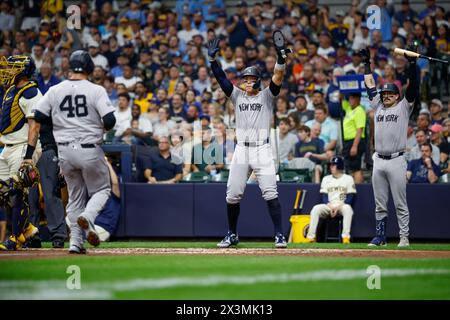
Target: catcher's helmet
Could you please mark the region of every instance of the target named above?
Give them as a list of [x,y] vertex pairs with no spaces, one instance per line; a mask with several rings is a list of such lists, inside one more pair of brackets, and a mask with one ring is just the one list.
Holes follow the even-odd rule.
[[24,77],[32,78],[35,72],[36,68],[35,64],[33,60],[30,56],[17,55],[13,55],[6,58],[4,56],[0,58],[0,84],[5,88],[7,88],[19,80]]
[[392,92],[396,94],[400,95],[400,93],[398,87],[393,83],[385,83],[382,87],[380,91],[379,92],[381,95],[384,92]]
[[77,50],[72,53],[69,59],[69,62],[71,70],[78,73],[85,72],[83,73],[89,74],[93,72],[94,68],[94,64],[88,52],[83,50]]
[[336,165],[338,170],[344,170],[344,161],[342,157],[336,156],[330,160],[330,165]]

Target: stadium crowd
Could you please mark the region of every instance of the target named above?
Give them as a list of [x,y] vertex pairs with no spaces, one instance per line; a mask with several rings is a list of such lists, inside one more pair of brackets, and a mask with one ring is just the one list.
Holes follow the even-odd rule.
[[[139,180],[151,183],[175,183],[190,176],[191,172],[202,172],[212,177],[227,169],[233,155],[235,121],[234,108],[210,72],[205,44],[216,37],[220,39],[220,63],[233,84],[240,85],[240,73],[246,66],[257,65],[261,70],[263,86],[268,86],[277,57],[272,41],[272,30],[281,29],[294,51],[288,58],[286,78],[276,104],[276,129],[272,133],[272,146],[280,168],[309,169],[313,182],[319,183],[327,170],[327,163],[334,154],[343,155],[356,183],[364,182],[370,174],[373,149],[373,115],[365,91],[345,95],[340,93],[337,78],[343,75],[364,74],[360,50],[369,46],[378,83],[394,82],[402,92],[408,84],[405,72],[408,60],[392,53],[394,48],[410,48],[431,57],[450,57],[450,13],[431,0],[426,0],[419,11],[412,10],[408,0],[402,0],[396,11],[392,1],[352,1],[346,10],[331,11],[328,5],[319,6],[316,0],[288,1],[277,7],[270,1],[242,1],[229,8],[223,0],[177,0],[173,8],[165,7],[164,2],[139,0],[124,1],[110,0],[80,1],[74,16],[67,16],[63,0],[1,1],[0,17],[0,56],[31,55],[38,69],[36,80],[43,95],[51,86],[67,79],[69,72],[69,54],[75,50],[87,49],[96,66],[90,80],[105,87],[112,102],[117,108],[115,129],[105,135],[105,143],[124,143],[155,150],[142,163]],[[417,95],[415,111],[408,129],[409,182],[446,182],[450,169],[449,155],[450,119],[447,114],[449,107],[436,92],[449,95],[449,70],[442,65],[434,65],[422,58],[418,62],[421,85]],[[381,8],[381,29],[369,30],[366,9],[372,3]],[[431,165],[436,177],[430,180],[426,171]],[[68,22],[79,17],[81,24],[70,27]]]

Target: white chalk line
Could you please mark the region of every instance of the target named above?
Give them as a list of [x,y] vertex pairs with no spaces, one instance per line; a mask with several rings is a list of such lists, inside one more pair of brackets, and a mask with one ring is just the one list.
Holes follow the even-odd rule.
[[[0,280],[0,299],[112,299],[115,292],[121,292],[141,290],[153,290],[180,287],[205,287],[221,285],[248,285],[262,283],[276,283],[322,281],[329,280],[340,281],[356,279],[367,279],[368,275],[365,269],[345,269],[341,270],[322,270],[298,273],[270,273],[258,275],[243,275],[237,276],[215,275],[203,277],[179,277],[157,278],[141,278],[112,282],[81,282],[81,290],[70,290],[66,288],[66,280]],[[424,275],[450,275],[450,269],[381,269],[381,277],[402,277]]]

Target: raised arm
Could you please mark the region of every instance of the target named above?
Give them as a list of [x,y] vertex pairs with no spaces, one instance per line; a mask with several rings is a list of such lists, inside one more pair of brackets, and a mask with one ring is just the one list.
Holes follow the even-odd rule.
[[[284,77],[286,66],[286,60],[287,54],[292,52],[291,49],[285,47],[285,39],[281,35],[281,42],[284,42],[284,43],[276,43],[275,46],[277,53],[277,61],[274,68],[274,75],[273,75],[269,86],[272,93],[275,97],[279,94]],[[280,31],[276,30],[274,33],[278,32],[282,35]]]
[[219,51],[219,39],[217,38],[208,42],[207,46],[208,50],[208,56],[213,74],[227,97],[231,96],[233,89],[233,85],[227,78],[225,73],[216,59],[217,52]]
[[363,63],[365,67],[364,81],[369,99],[372,100],[377,94],[376,88],[376,84],[373,76],[372,73],[370,65],[371,61],[370,60],[370,52],[368,48],[366,49],[362,49],[360,52],[363,58]]
[[405,95],[406,100],[410,103],[413,103],[417,94],[417,73],[416,62],[417,58],[408,56],[405,54],[406,59],[409,61],[409,65],[407,71],[407,76],[409,80],[409,82],[406,90]]

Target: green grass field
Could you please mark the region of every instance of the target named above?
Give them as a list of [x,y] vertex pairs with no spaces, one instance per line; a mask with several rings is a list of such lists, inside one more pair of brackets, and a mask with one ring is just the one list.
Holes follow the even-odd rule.
[[[61,256],[53,258],[23,259],[0,259],[0,299],[172,299],[257,299],[272,300],[285,299],[289,300],[306,299],[450,299],[450,258],[405,258],[393,256],[394,258],[305,256],[267,256],[245,255],[234,256],[220,255],[118,255],[98,256],[89,255],[83,256]],[[115,242],[102,244],[102,248],[215,248],[215,242]],[[368,249],[365,243],[346,246],[339,244],[292,245],[288,248]],[[379,266],[381,273],[380,289],[367,289],[368,275],[366,269],[372,265]],[[67,273],[67,267],[79,266],[81,290],[69,290],[66,286],[67,279],[72,275]],[[450,244],[413,244],[411,248],[401,250],[450,250]],[[272,248],[272,242],[243,242],[238,248]],[[397,250],[394,243],[383,249]]]

